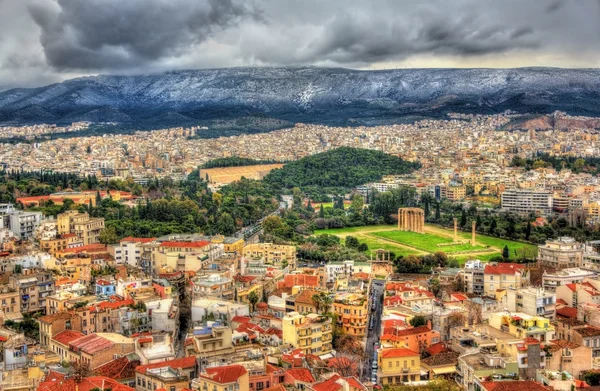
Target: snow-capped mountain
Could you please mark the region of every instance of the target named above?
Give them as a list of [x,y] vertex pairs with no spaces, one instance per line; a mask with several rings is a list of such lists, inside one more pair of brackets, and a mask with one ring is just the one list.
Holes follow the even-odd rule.
[[78,78],[40,88],[8,90],[0,93],[0,123],[56,122],[61,123],[82,120],[119,122],[143,126],[165,123],[183,125],[216,119],[250,117],[271,118],[293,122],[308,122],[340,124],[396,121],[401,117],[413,115],[429,115],[450,112],[492,113],[509,109],[521,112],[549,112],[560,110],[573,114],[600,115],[600,70],[588,69],[523,68],[519,69],[411,69],[376,71],[363,71],[344,69],[305,67],[301,68],[233,68],[169,72],[164,74],[136,76],[102,76]]

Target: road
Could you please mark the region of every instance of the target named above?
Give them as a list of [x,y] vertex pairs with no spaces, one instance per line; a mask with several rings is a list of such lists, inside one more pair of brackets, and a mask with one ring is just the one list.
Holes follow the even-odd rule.
[[373,373],[372,364],[374,353],[374,344],[379,342],[381,326],[381,318],[383,306],[381,302],[381,295],[383,294],[385,281],[381,280],[373,280],[371,287],[371,294],[369,303],[371,304],[375,301],[375,311],[372,311],[370,315],[369,322],[373,319],[374,323],[372,328],[368,329],[368,332],[366,340],[365,353],[366,359],[363,374],[363,380],[370,381]]

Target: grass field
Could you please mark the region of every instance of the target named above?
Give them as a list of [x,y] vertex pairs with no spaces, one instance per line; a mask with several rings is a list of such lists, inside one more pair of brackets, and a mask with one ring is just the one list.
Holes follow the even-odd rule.
[[[362,226],[333,229],[316,230],[314,235],[325,234],[335,235],[343,239],[349,235],[356,237],[361,242],[366,243],[369,247],[368,255],[373,250],[381,248],[393,252],[398,255],[407,255],[412,254],[419,255],[441,251],[458,260],[462,263],[470,259],[478,259],[485,261],[500,255],[505,245],[509,248],[510,258],[515,259],[519,257],[522,250],[526,249],[530,258],[537,254],[537,247],[532,244],[517,242],[479,234],[476,235],[476,246],[472,247],[468,244],[463,244],[443,246],[437,246],[438,243],[451,243],[453,239],[453,230],[426,224],[424,235],[410,232],[397,231],[395,225]],[[458,237],[463,241],[468,241],[471,237],[470,233],[458,231]],[[452,254],[458,252],[468,251],[472,249],[478,251],[471,253]],[[515,256],[515,249],[519,254]]]

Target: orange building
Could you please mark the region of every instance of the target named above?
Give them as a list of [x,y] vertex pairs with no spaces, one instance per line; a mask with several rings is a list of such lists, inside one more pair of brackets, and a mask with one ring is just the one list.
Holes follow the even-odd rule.
[[433,344],[440,342],[440,332],[431,329],[430,321],[428,325],[405,329],[391,328],[385,328],[380,340],[383,347],[404,348],[416,352],[423,352]]

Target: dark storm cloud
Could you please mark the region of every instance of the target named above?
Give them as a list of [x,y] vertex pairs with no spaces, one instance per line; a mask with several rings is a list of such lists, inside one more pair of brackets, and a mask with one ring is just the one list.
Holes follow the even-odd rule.
[[116,69],[142,66],[147,63],[161,58],[181,55],[206,39],[216,32],[221,31],[237,23],[245,17],[257,16],[257,11],[246,6],[240,1],[234,0],[59,0],[55,3],[39,2],[29,5],[29,13],[41,30],[40,41],[49,65],[57,68],[78,69]]
[[409,63],[413,66],[527,66],[532,64],[554,66],[596,66],[600,64],[600,0],[567,1],[563,0],[209,0],[0,0],[0,89],[10,86],[42,84],[76,76],[97,73],[145,73],[186,68],[203,68],[248,65],[315,65],[357,67]]

